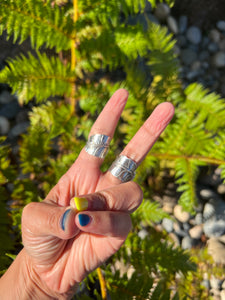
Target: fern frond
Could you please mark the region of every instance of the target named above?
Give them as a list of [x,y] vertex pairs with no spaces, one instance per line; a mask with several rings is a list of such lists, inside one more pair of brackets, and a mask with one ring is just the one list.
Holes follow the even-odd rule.
[[28,130],[28,134],[24,135],[22,144],[20,150],[21,165],[24,173],[33,172],[37,174],[41,173],[45,167],[49,165],[50,155],[51,151],[52,139],[64,133],[71,134],[78,120],[70,115],[70,109],[68,105],[60,105],[59,107],[55,104],[49,102],[39,107],[34,107],[32,112],[30,114],[30,121],[31,125]]
[[219,95],[215,93],[211,92],[211,93],[201,85],[197,83],[193,83],[188,86],[185,90],[186,100],[186,108],[190,111],[195,111],[199,113],[195,117],[194,122],[200,124],[204,123],[205,130],[210,131],[216,132],[219,128],[223,128],[225,125],[225,104],[224,99],[221,99]]
[[71,41],[73,37],[73,22],[71,18],[65,18],[66,11],[65,11],[64,7],[52,6],[52,2],[48,0],[44,2],[41,0],[14,0],[10,1],[6,0],[2,0],[0,7],[0,34],[6,29],[8,36],[13,36],[14,42],[18,41],[22,42],[28,38],[30,38],[32,47],[39,49],[42,45],[51,48],[55,47],[56,51],[65,50],[69,49],[71,45]]
[[38,103],[47,99],[51,96],[58,95],[58,96],[69,95],[71,90],[71,86],[75,83],[75,72],[71,71],[70,65],[65,66],[60,60],[59,58],[52,56],[49,59],[45,53],[38,53],[38,59],[29,53],[27,58],[23,55],[14,59],[8,60],[8,66],[3,69],[0,73],[0,82],[4,82],[9,84],[12,88],[14,93],[18,94],[19,101],[22,103],[27,102],[34,97]]
[[162,220],[163,218],[168,217],[168,214],[161,209],[159,205],[159,203],[151,201],[148,199],[144,199],[144,200],[138,210],[133,213],[133,215],[135,222],[143,222],[146,224],[151,225],[154,223],[156,223]]
[[202,162],[197,160],[191,159],[188,160],[184,159],[177,159],[175,163],[175,168],[176,172],[175,176],[176,178],[176,182],[179,186],[177,190],[178,192],[182,192],[181,196],[180,197],[179,202],[185,210],[190,212],[193,213],[193,210],[197,203],[196,186],[196,180],[198,175],[199,167],[199,166],[206,165]]

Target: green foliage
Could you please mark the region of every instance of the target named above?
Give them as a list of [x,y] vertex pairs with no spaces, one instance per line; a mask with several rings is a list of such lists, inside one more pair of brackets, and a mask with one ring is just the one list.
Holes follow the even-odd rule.
[[13,92],[19,93],[19,103],[25,103],[31,100],[35,97],[36,101],[39,102],[46,100],[51,96],[55,96],[56,91],[58,96],[69,96],[71,91],[71,83],[75,83],[75,72],[72,72],[69,63],[66,67],[58,58],[53,56],[49,58],[45,53],[41,54],[42,53],[37,52],[37,58],[30,53],[29,52],[27,57],[23,56],[8,61],[8,66],[1,72],[0,81],[2,82],[6,82],[13,87]]
[[[197,203],[196,186],[199,170],[203,166],[215,165],[222,169],[221,176],[225,180],[225,107],[224,100],[217,95],[206,90],[199,84],[193,83],[184,90],[178,78],[178,63],[173,49],[175,42],[165,27],[151,23],[144,9],[146,0],[78,1],[78,20],[74,22],[74,9],[70,1],[30,0],[2,0],[0,7],[0,30],[19,42],[30,39],[33,52],[8,60],[6,66],[0,73],[0,81],[9,84],[17,95],[21,104],[32,103],[33,107],[29,115],[30,125],[28,132],[19,138],[19,163],[15,164],[11,161],[9,148],[1,137],[0,156],[0,183],[1,205],[5,206],[5,201],[9,199],[17,201],[10,214],[14,228],[19,228],[22,207],[32,201],[41,201],[74,161],[85,144],[91,126],[108,99],[117,88],[124,87],[129,90],[129,99],[114,137],[113,143],[102,168],[106,170],[116,156],[129,141],[152,111],[156,105],[164,101],[171,101],[175,107],[175,117],[136,172],[136,181],[141,184],[145,200],[137,212],[132,215],[134,228],[125,245],[105,269],[105,276],[109,293],[112,299],[130,299],[134,296],[141,299],[185,299],[188,293],[186,289],[176,289],[177,293],[172,293],[171,289],[180,285],[174,275],[182,273],[184,283],[188,274],[194,274],[195,266],[190,260],[189,254],[171,244],[166,236],[154,231],[153,225],[166,216],[158,203],[152,200],[155,187],[149,178],[155,177],[158,186],[163,181],[162,174],[166,169],[175,178],[180,195],[180,202],[185,209],[191,212]],[[133,267],[134,272],[130,278],[126,273],[122,275],[115,269],[113,273],[111,266],[115,266],[118,259]],[[148,227],[150,235],[142,240],[136,235],[143,225]],[[7,183],[13,183],[14,189],[9,195]],[[1,255],[12,250],[11,244]],[[153,9],[159,1],[151,0]],[[8,218],[6,211],[0,209],[4,216]],[[83,294],[80,299],[90,299]],[[173,1],[167,0],[168,5],[172,5]],[[96,290],[97,299],[101,298]]]

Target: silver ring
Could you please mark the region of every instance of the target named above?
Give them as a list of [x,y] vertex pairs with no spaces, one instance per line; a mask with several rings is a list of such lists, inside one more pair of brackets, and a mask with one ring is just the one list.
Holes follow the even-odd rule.
[[137,164],[131,159],[123,155],[121,155],[114,161],[109,169],[112,175],[116,177],[123,182],[127,182],[133,180],[135,176],[135,171],[137,168]]
[[90,136],[86,144],[85,149],[88,154],[101,158],[104,158],[106,155],[107,154],[110,142],[110,137],[106,135],[100,134],[96,134],[91,136]]

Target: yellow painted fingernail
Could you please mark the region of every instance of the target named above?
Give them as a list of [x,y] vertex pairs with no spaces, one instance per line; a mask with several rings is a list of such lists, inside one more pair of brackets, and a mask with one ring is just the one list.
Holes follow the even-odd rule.
[[88,203],[87,199],[84,198],[74,197],[74,202],[77,210],[79,211],[83,211],[87,209],[88,207]]

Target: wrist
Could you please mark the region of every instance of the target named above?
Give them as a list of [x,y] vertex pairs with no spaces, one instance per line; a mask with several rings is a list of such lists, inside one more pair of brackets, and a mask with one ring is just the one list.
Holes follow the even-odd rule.
[[59,294],[54,292],[49,289],[45,283],[41,279],[33,267],[32,261],[24,249],[18,254],[18,255],[12,264],[6,272],[0,279],[0,300],[12,300],[16,299],[25,300],[41,300],[39,299],[46,300],[58,299],[62,300],[66,299],[70,299],[72,295],[66,294]]

